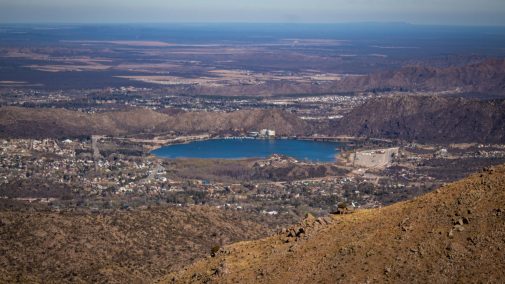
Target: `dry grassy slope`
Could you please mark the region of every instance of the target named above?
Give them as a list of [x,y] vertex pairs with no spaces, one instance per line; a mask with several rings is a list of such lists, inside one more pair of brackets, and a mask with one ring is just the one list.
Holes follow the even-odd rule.
[[299,237],[288,237],[289,232],[283,232],[262,240],[237,243],[226,247],[214,258],[208,258],[198,262],[177,273],[165,277],[161,282],[192,283],[354,283],[381,282],[406,283],[503,283],[505,279],[505,165],[484,171],[413,200],[378,209],[359,211],[353,214],[328,217],[324,220],[308,219],[293,228],[295,232],[302,228],[307,232]]
[[105,134],[114,135],[125,134],[131,132],[142,132],[150,130],[153,125],[158,125],[167,120],[166,115],[149,110],[139,109],[128,111],[110,112],[90,114],[63,109],[42,109],[11,107],[2,107],[0,113],[0,136],[11,137],[50,137],[83,136],[93,134]]
[[266,226],[259,224],[260,216],[206,207],[195,206],[190,208],[163,208],[101,214],[10,212],[0,212],[0,283],[26,282],[31,283],[150,283],[155,279],[189,264],[195,259],[209,254],[210,249],[217,244],[235,242],[241,240],[263,237],[270,231]]
[[262,128],[276,129],[280,135],[292,135],[304,133],[309,127],[306,123],[292,114],[277,110],[246,110],[229,113],[194,112],[172,115],[145,109],[134,109],[126,111],[119,111],[90,114],[62,109],[41,109],[10,107],[1,107],[0,112],[0,137],[54,137],[87,136],[93,134],[116,135],[172,131],[177,131],[185,133],[214,131],[218,132],[237,129],[244,130],[258,130]]

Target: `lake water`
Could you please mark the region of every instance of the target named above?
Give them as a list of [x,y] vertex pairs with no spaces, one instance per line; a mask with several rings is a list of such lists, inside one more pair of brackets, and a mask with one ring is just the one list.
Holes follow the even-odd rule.
[[336,142],[325,142],[285,139],[210,139],[212,140],[197,141],[185,144],[168,145],[150,152],[158,157],[171,158],[207,158],[232,159],[255,158],[265,158],[275,154],[286,155],[302,161],[327,162],[331,162],[335,161],[335,156],[343,144]]

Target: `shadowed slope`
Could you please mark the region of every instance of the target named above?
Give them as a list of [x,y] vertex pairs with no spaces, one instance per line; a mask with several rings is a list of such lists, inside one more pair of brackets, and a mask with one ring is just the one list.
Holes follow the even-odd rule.
[[462,142],[505,143],[505,100],[485,101],[480,101],[457,98],[434,96],[397,96],[395,97],[386,97],[373,99],[354,109],[340,120],[334,121],[330,127],[330,132],[336,134],[366,137],[399,139],[411,141],[444,143],[457,141]]

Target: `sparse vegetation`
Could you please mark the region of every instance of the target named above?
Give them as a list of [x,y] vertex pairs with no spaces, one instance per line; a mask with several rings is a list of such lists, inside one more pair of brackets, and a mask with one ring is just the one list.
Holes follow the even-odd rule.
[[[413,200],[378,209],[360,210],[351,215],[337,215],[322,218],[306,219],[268,238],[225,246],[227,254],[200,261],[166,277],[162,283],[170,283],[172,278],[177,283],[226,283],[235,281],[261,283],[332,283],[336,282],[357,283],[369,281],[401,283],[422,282],[501,282],[505,277],[505,261],[499,252],[504,249],[505,225],[503,202],[505,195],[505,165],[492,168],[488,168],[461,181],[456,182]],[[210,272],[217,267],[226,267],[227,273],[217,275]]]

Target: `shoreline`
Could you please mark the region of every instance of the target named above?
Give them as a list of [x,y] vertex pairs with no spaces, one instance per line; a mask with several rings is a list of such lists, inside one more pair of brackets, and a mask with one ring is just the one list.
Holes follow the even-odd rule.
[[[189,141],[185,141],[181,143],[175,143],[167,144],[149,151],[150,154],[158,158],[171,159],[225,159],[229,160],[262,159],[266,159],[275,154],[289,157],[301,162],[320,163],[334,163],[338,161],[337,157],[342,151],[341,146],[345,147],[346,146],[345,142],[337,141],[324,141],[313,139],[297,139],[293,137],[284,137],[268,138],[244,136],[222,137],[213,137],[206,139],[201,139]],[[275,141],[275,140],[282,141],[286,141],[290,140],[295,141],[309,141],[317,143],[335,144],[332,148],[333,153],[326,158],[321,156],[319,159],[312,159],[297,157],[292,153],[288,154],[277,151],[269,154],[255,156],[227,157],[168,157],[157,154],[153,152],[162,148],[177,145],[189,144],[195,142],[213,141],[220,140],[224,141],[239,140],[250,141],[254,140]],[[328,160],[331,155],[331,160]]]

